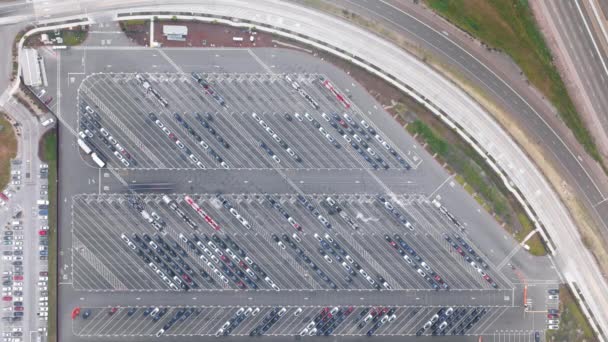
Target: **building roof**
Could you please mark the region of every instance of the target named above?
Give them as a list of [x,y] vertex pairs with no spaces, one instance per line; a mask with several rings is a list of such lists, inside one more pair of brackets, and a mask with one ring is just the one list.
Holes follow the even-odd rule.
[[184,36],[188,34],[188,30],[187,26],[175,25],[163,25],[163,35],[168,36],[166,35],[177,36]]
[[38,52],[34,49],[23,49],[20,58],[20,63],[22,67],[22,74],[25,85],[32,86],[37,86],[42,84],[40,65],[38,59]]

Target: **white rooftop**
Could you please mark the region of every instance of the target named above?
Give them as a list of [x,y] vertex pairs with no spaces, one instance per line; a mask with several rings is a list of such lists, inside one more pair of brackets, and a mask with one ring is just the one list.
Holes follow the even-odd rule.
[[184,36],[188,34],[188,30],[187,26],[175,25],[163,25],[163,35],[168,36],[166,35],[177,36]]

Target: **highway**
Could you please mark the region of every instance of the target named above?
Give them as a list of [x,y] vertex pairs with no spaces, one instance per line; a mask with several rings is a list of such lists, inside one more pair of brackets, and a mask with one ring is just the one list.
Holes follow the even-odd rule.
[[[555,119],[554,109],[543,99],[541,94],[530,90],[525,80],[507,67],[461,32],[451,27],[450,23],[440,20],[423,8],[408,1],[392,0],[375,1],[357,0],[338,0],[336,4],[369,19],[382,24],[431,52],[437,58],[453,67],[477,87],[484,90],[494,98],[495,102],[502,105],[515,121],[525,123],[521,127],[532,140],[540,142],[537,146],[545,151],[546,156],[568,183],[576,186],[578,197],[595,219],[604,237],[608,242],[608,212],[601,210],[607,204],[605,196],[608,191],[605,174],[597,167],[597,163],[587,156],[580,145],[573,138],[561,121]],[[598,102],[606,98],[605,90]],[[557,2],[562,6],[569,2]],[[589,51],[582,48],[578,51]],[[600,88],[594,91],[601,93]]]
[[[443,110],[472,136],[494,156],[516,185],[528,195],[528,200],[546,226],[558,249],[571,252],[558,254],[556,260],[568,280],[577,281],[602,327],[606,330],[608,301],[604,292],[606,285],[590,254],[585,248],[569,215],[550,186],[523,152],[489,116],[461,90],[413,57],[376,36],[331,17],[293,5],[275,1],[258,1],[254,9],[250,3],[234,1],[219,4],[215,1],[200,1],[199,6],[184,5],[179,0],[163,6],[155,6],[146,10],[173,10],[190,11],[199,10],[203,12],[250,19],[289,29],[335,45],[377,65],[382,65],[384,69],[413,88]],[[135,5],[129,1],[105,2],[98,4],[88,3],[87,13],[111,11],[118,6],[125,8]],[[53,15],[58,18],[61,13],[75,14],[72,2],[67,1],[63,7],[53,7]],[[369,49],[370,42],[374,42],[375,49]],[[136,1],[136,6],[142,6],[144,2]],[[82,4],[75,11],[81,11]],[[312,20],[316,25],[309,25]]]
[[580,105],[588,116],[589,125],[602,151],[606,156],[608,148],[608,117],[605,113],[608,109],[608,94],[605,90],[608,86],[608,32],[608,24],[604,21],[600,5],[595,0],[589,1],[574,0],[562,2],[539,2],[538,7],[546,23],[546,27],[555,41],[558,54],[558,60],[566,69],[567,77],[571,79],[576,97]]

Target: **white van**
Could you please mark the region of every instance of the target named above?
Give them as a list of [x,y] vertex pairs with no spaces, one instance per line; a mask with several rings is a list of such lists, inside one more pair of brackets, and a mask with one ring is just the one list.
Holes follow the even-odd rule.
[[46,127],[54,123],[54,119],[52,118],[50,118],[46,120],[41,123],[43,127]]

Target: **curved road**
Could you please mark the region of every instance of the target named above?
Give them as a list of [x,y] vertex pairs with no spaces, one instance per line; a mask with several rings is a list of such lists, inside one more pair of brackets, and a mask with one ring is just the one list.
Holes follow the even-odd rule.
[[472,42],[461,39],[462,34],[447,34],[443,32],[452,26],[430,14],[419,6],[406,1],[391,0],[368,1],[364,0],[337,0],[336,4],[362,16],[373,20],[407,37],[460,72],[476,86],[487,91],[499,105],[504,106],[514,121],[525,123],[522,128],[533,141],[538,141],[553,165],[557,166],[561,175],[565,176],[568,183],[576,185],[577,194],[590,213],[594,215],[604,239],[608,242],[608,211],[604,210],[608,203],[605,196],[608,192],[606,176],[594,160],[588,157],[582,158],[586,154],[578,142],[574,140],[566,127],[560,122],[554,122],[555,114],[553,108],[544,101],[539,93],[533,92],[519,74],[507,75],[493,68],[493,62],[481,55]]
[[[557,248],[568,253],[558,253],[556,260],[568,280],[577,282],[590,307],[604,331],[608,322],[608,296],[605,292],[607,286],[590,254],[583,245],[577,230],[568,213],[550,186],[523,152],[480,106],[473,101],[461,90],[419,61],[395,46],[368,32],[323,14],[280,1],[262,0],[254,2],[200,0],[195,5],[176,0],[164,1],[162,5],[155,1],[123,0],[119,2],[107,1],[98,3],[88,2],[79,2],[78,6],[74,6],[74,0],[61,1],[48,1],[54,6],[43,12],[36,8],[34,13],[44,13],[56,17],[67,14],[78,14],[84,10],[90,15],[108,18],[108,12],[120,8],[128,8],[132,11],[139,10],[172,10],[188,12],[195,11],[252,20],[291,30],[337,46],[365,60],[372,61],[399,80],[413,88],[427,100],[443,110],[451,119],[467,129],[467,133],[471,136],[492,155],[515,184],[526,193],[527,198],[547,228]],[[374,43],[374,49],[369,49],[370,42]],[[154,7],[140,7],[146,4]]]

